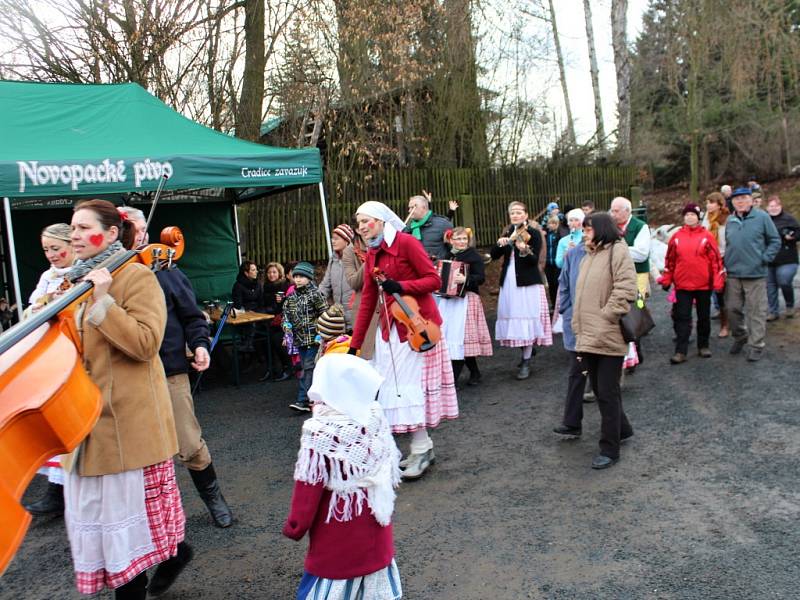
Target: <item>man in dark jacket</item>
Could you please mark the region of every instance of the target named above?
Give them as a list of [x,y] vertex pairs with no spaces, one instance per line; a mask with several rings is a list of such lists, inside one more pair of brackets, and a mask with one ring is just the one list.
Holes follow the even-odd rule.
[[768,198],[766,209],[772,220],[781,238],[781,247],[774,259],[768,266],[767,291],[769,310],[767,321],[773,321],[779,319],[779,289],[782,293],[786,304],[785,318],[793,318],[795,301],[793,286],[793,281],[798,269],[798,260],[797,241],[800,234],[800,225],[794,216],[784,210],[779,196],[773,195]]
[[435,259],[443,259],[448,251],[444,241],[444,233],[453,227],[452,222],[443,216],[434,214],[430,207],[428,197],[421,195],[411,197],[408,205],[410,221],[404,232],[409,233],[422,242],[427,254]]
[[[188,278],[175,266],[155,272],[164,294],[167,311],[167,320],[164,337],[159,353],[165,372],[171,399],[179,448],[178,458],[188,469],[194,484],[207,507],[215,525],[225,528],[232,524],[232,513],[221,492],[211,457],[195,414],[188,374],[187,347],[192,351],[194,358],[191,366],[200,373],[210,366],[209,326],[197,305],[196,297]],[[125,211],[135,227],[137,232],[134,247],[144,244],[147,239],[146,222],[140,210],[125,207]]]
[[725,304],[729,314],[731,332],[734,342],[730,350],[730,354],[739,354],[747,344],[749,348],[747,357],[749,361],[757,361],[761,358],[765,344],[767,305],[766,282],[768,266],[775,258],[781,247],[781,239],[775,226],[767,213],[754,207],[750,188],[738,188],[731,195],[734,210],[726,222],[725,236],[726,240],[724,262],[727,273]]

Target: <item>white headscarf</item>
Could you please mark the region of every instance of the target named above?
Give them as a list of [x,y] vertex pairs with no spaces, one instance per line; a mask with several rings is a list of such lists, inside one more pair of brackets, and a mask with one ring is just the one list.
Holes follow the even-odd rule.
[[326,522],[333,518],[339,521],[348,521],[362,513],[364,500],[380,525],[387,526],[391,521],[395,499],[394,489],[400,484],[399,464],[400,456],[381,406],[375,399],[384,378],[366,361],[349,354],[329,354],[321,357],[314,371],[313,383],[307,394],[314,404],[312,417],[303,424],[300,448],[294,474],[295,480],[313,485],[321,483],[332,492]]
[[356,215],[360,214],[364,214],[373,218],[378,219],[384,222],[384,236],[387,246],[391,246],[396,236],[396,233],[402,231],[405,226],[404,222],[397,214],[384,204],[376,201],[367,201],[360,206],[356,211]]

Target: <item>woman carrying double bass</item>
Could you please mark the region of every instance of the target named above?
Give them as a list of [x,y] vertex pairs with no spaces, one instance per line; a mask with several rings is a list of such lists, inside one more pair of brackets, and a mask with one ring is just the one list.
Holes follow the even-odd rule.
[[[436,427],[442,419],[453,419],[459,415],[452,369],[446,343],[443,337],[430,351],[416,352],[410,347],[411,331],[392,316],[394,293],[411,296],[418,304],[421,318],[439,326],[442,321],[432,294],[440,285],[440,279],[422,244],[410,234],[402,233],[403,222],[391,209],[379,202],[370,201],[361,205],[355,213],[358,229],[368,247],[364,268],[364,279],[361,301],[355,321],[350,351],[354,353],[362,346],[376,307],[380,309],[372,364],[384,378],[378,397],[394,434],[411,432],[410,453],[401,463],[404,479],[420,478],[434,460],[433,443],[427,432],[428,428]],[[376,267],[383,279],[379,288],[375,276]]]
[[[71,547],[78,591],[85,594],[97,593],[106,587],[115,589],[116,599],[144,599],[148,591],[155,596],[168,588],[191,557],[191,548],[183,541],[185,520],[172,459],[178,448],[169,394],[159,351],[167,317],[163,294],[154,274],[145,265],[130,263],[111,274],[103,265],[127,246],[135,232],[132,223],[123,219],[112,203],[101,200],[89,200],[76,206],[72,220],[72,246],[78,259],[68,275],[71,281],[91,281],[94,287],[90,297],[76,310],[76,322],[81,336],[84,366],[104,397],[99,421],[78,448],[64,459],[65,520]],[[145,569],[159,564],[149,587]]]

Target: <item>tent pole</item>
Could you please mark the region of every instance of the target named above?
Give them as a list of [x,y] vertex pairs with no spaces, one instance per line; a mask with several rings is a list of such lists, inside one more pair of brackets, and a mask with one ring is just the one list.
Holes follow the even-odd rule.
[[233,205],[233,213],[234,219],[236,240],[236,244],[238,256],[238,262],[240,266],[242,262],[241,240],[240,235],[238,213],[238,206],[235,202]]
[[328,252],[329,254],[329,258],[332,258],[333,254],[331,238],[331,230],[328,218],[328,214],[324,191],[323,183],[319,181],[318,186],[321,206]]
[[6,221],[6,226],[8,234],[9,254],[12,270],[12,276],[13,280],[15,301],[19,320],[22,321],[22,301],[17,263],[15,246],[11,214],[11,207],[9,197],[4,197],[3,202],[4,210]]

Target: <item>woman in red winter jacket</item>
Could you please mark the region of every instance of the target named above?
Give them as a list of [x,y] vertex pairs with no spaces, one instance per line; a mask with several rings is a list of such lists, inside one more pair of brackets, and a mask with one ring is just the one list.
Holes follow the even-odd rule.
[[725,282],[724,268],[717,244],[713,235],[700,224],[700,207],[690,202],[682,210],[684,225],[670,240],[665,261],[665,269],[659,281],[666,292],[674,284],[676,293],[676,302],[673,313],[676,342],[675,354],[669,359],[672,364],[680,364],[687,360],[688,344],[692,326],[692,305],[696,304],[698,353],[702,357],[707,358],[711,356],[709,348],[710,324],[710,301],[712,292],[722,290]]

